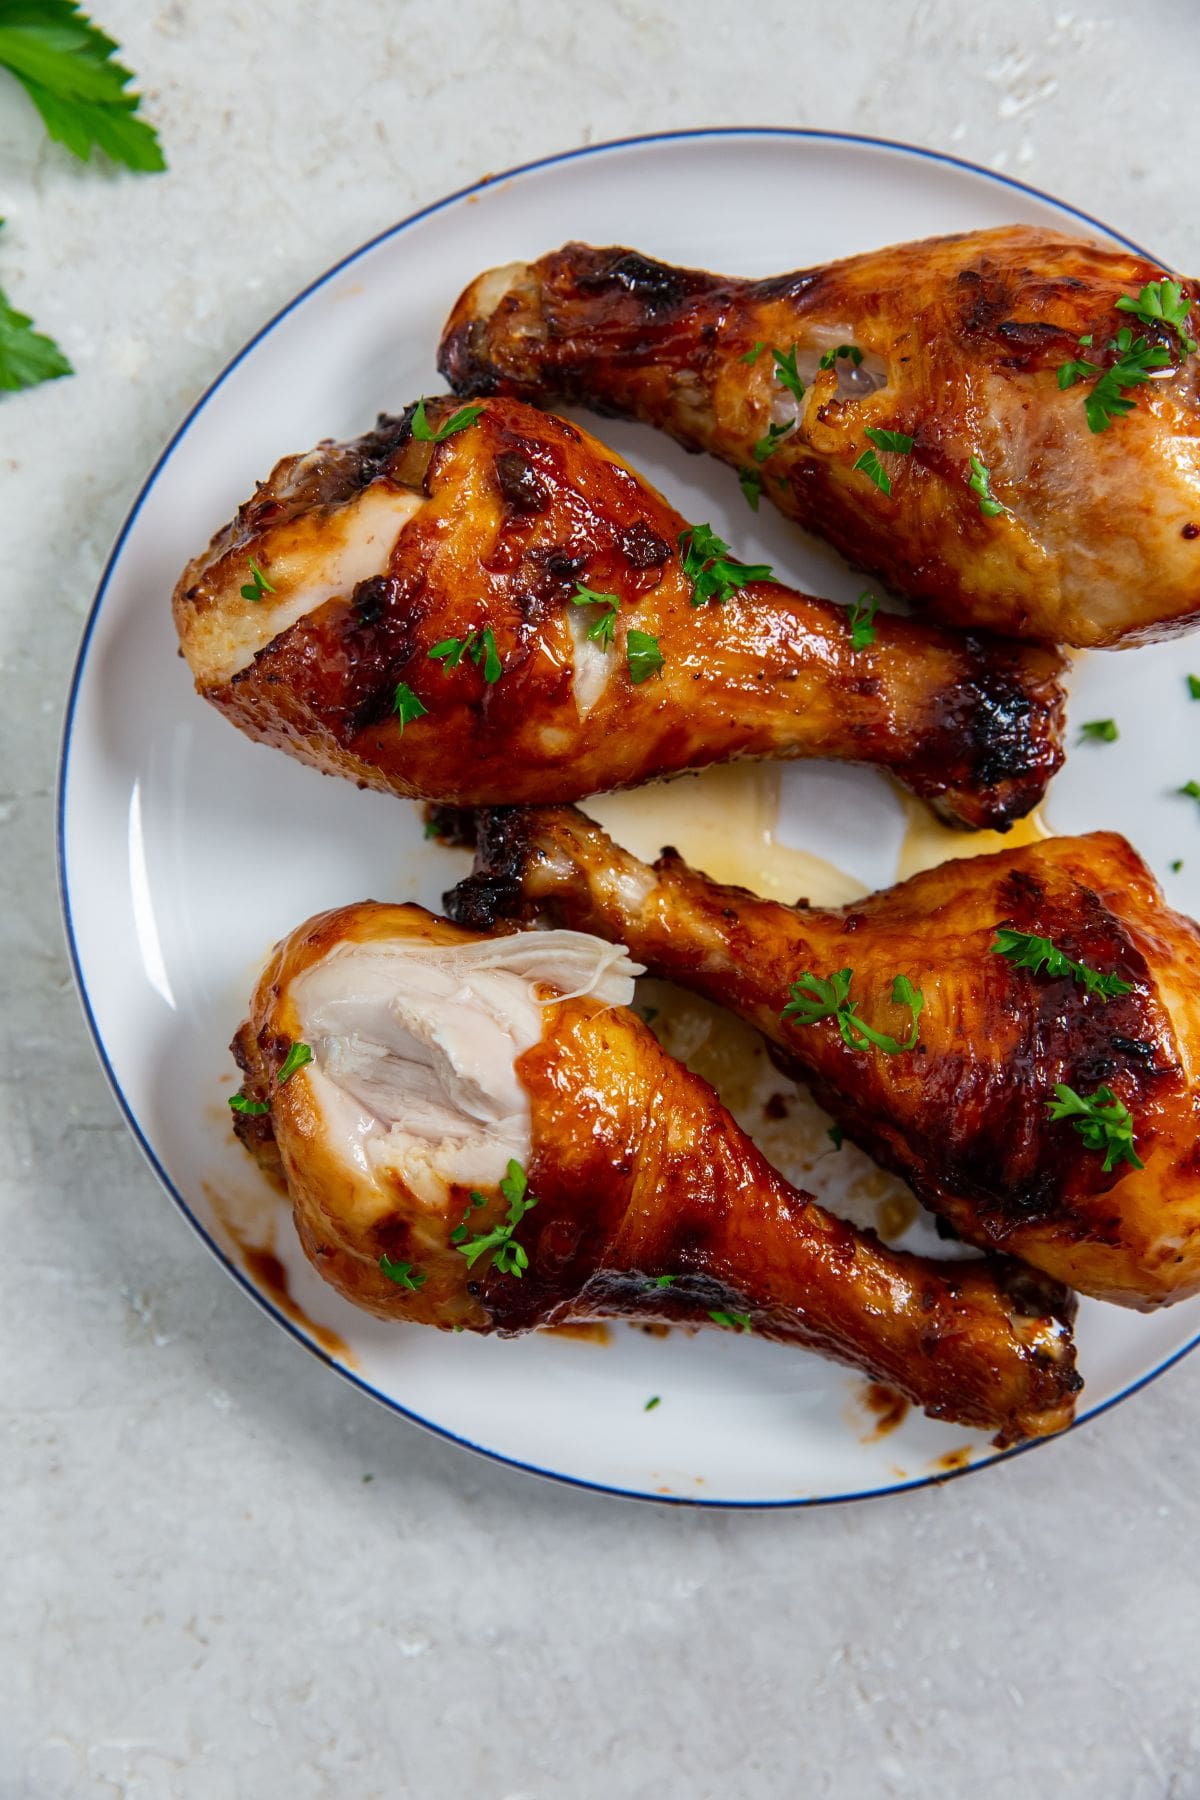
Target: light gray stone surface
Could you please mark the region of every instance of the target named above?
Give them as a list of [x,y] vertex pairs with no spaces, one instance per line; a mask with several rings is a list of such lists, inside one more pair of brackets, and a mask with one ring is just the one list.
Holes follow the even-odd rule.
[[159,1192],[118,1119],[79,1020],[53,899],[51,798],[60,712],[76,639],[105,554],[150,461],[197,392],[262,320],[323,267],[395,218],[480,174],[580,142],[675,126],[726,122],[824,125],[924,142],[1041,183],[1195,268],[1200,40],[1192,3],[955,5],[935,0],[729,7],[642,0],[312,4],[105,0],[99,16],[126,47],[165,138],[170,175],[147,181],[69,162],[8,85],[0,95],[0,284],[68,349],[78,377],[0,405],[0,757],[4,1302],[0,1535],[0,1796],[5,1800],[410,1796],[510,1800],[728,1796],[1075,1796],[1179,1800],[1200,1794],[1195,1548],[1200,1358],[1066,1441],[942,1489],[847,1509],[743,1517],[656,1510],[556,1488],[471,1458],[393,1420],[296,1351],[211,1263]]

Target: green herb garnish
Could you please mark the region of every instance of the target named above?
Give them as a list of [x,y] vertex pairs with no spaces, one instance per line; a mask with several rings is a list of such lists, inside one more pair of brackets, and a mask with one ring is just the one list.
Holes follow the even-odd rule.
[[1188,332],[1188,318],[1191,302],[1184,297],[1181,285],[1177,282],[1164,277],[1144,286],[1136,299],[1123,294],[1115,303],[1116,309],[1134,315],[1145,323],[1163,322],[1178,336],[1184,355],[1196,352],[1197,344]]
[[1200,677],[1190,673],[1186,678],[1189,695],[1194,700],[1200,700]]
[[1115,721],[1111,719],[1088,721],[1081,725],[1080,741],[1088,741],[1110,743],[1118,740],[1119,732]]
[[1170,350],[1161,345],[1151,346],[1144,336],[1134,340],[1130,327],[1122,327],[1115,337],[1109,341],[1108,350],[1117,352],[1117,360],[1106,369],[1083,359],[1075,359],[1060,366],[1057,373],[1058,387],[1065,391],[1081,379],[1097,377],[1085,398],[1085,409],[1090,430],[1097,434],[1105,430],[1113,419],[1133,410],[1134,400],[1125,397],[1126,391],[1146,383],[1152,370],[1171,364]]
[[646,1412],[653,1410],[661,1404],[661,1397],[656,1395],[649,1398],[646,1402],[643,1410]]
[[274,593],[278,591],[265,575],[253,557],[248,559],[252,580],[240,588],[241,597],[249,601],[260,601],[265,593]]
[[594,591],[580,583],[571,599],[571,604],[580,606],[593,605],[607,609],[588,627],[586,635],[606,649],[613,644],[615,636],[615,623],[621,600],[616,595]]
[[708,1315],[711,1320],[723,1328],[749,1333],[752,1329],[751,1314],[721,1310],[709,1310]]
[[826,352],[820,357],[818,367],[823,370],[827,370],[833,367],[838,359],[850,359],[854,367],[858,367],[863,362],[863,353],[855,344],[842,344]]
[[631,681],[635,685],[639,685],[655,674],[661,674],[664,662],[657,637],[637,629],[629,629],[626,639],[626,654]]
[[497,682],[503,673],[503,667],[497,651],[493,627],[477,628],[464,639],[449,638],[438,643],[428,651],[428,658],[443,662],[444,672],[459,666],[465,653],[477,668],[482,661],[485,681],[490,684]]
[[667,1288],[674,1284],[679,1278],[676,1274],[666,1274],[651,1279],[650,1285],[653,1287],[663,1289]]
[[407,725],[426,715],[429,710],[408,685],[402,682],[397,685],[394,698],[393,708],[399,718],[401,735]]
[[796,364],[797,345],[793,343],[791,351],[786,354],[777,349],[772,350],[776,379],[798,400],[802,399],[805,391],[804,385],[798,374]]
[[[901,432],[883,429],[868,428],[864,434],[878,448],[891,453],[910,454],[914,445],[913,437]],[[853,470],[863,472],[886,496],[892,493],[891,479],[873,449],[863,451],[853,466]]]
[[1065,1084],[1055,1084],[1055,1101],[1047,1102],[1052,1122],[1069,1119],[1089,1151],[1104,1151],[1103,1171],[1108,1173],[1123,1159],[1139,1169],[1145,1167],[1134,1148],[1132,1115],[1107,1085],[1099,1086],[1092,1097],[1082,1097]]
[[752,510],[758,511],[763,484],[762,477],[758,470],[753,468],[746,468],[739,471],[738,477],[741,490]]
[[232,1111],[243,1115],[261,1116],[270,1113],[270,1106],[268,1102],[263,1102],[250,1099],[239,1092],[228,1097],[228,1104]]
[[783,438],[795,429],[796,421],[792,420],[784,423],[769,425],[767,434],[753,444],[753,454],[756,462],[761,464],[777,450]]
[[1027,969],[1034,973],[1044,973],[1051,978],[1072,978],[1090,994],[1097,994],[1105,1000],[1132,992],[1134,986],[1113,974],[1102,974],[1083,963],[1071,959],[1050,940],[997,926],[996,940],[989,947],[992,953],[1002,955],[1016,967]]
[[910,1051],[916,1046],[919,1034],[919,1017],[924,1005],[924,995],[903,975],[894,976],[891,997],[893,1004],[906,1006],[911,1011],[913,1021],[910,1037],[903,1042],[866,1024],[857,1011],[857,1003],[848,997],[853,970],[845,967],[827,980],[805,971],[790,988],[791,1000],[781,1013],[782,1018],[806,1025],[828,1018],[836,1021],[844,1041],[852,1050],[863,1052],[873,1045],[890,1055]]
[[769,565],[746,565],[729,556],[730,546],[718,537],[706,523],[687,527],[678,537],[684,574],[692,584],[691,604],[698,606],[714,600],[723,605],[735,593],[751,582],[773,580],[773,571]]
[[747,364],[753,364],[766,346],[763,340],[756,340],[748,351],[743,353],[738,360]]
[[1182,859],[1176,859],[1169,864],[1171,872],[1177,873],[1181,871],[1184,865]]
[[456,412],[434,430],[427,420],[424,397],[418,401],[413,415],[411,427],[413,437],[420,441],[440,444],[453,435],[472,425],[484,409],[482,404],[467,405]]
[[311,1063],[314,1056],[309,1045],[300,1041],[293,1041],[276,1077],[277,1084],[283,1086],[297,1070]]
[[1176,790],[1178,795],[1192,798],[1200,802],[1200,783],[1195,780],[1190,780]]
[[73,0],[6,0],[0,6],[0,63],[21,83],[39,112],[49,136],[83,161],[89,161],[93,147],[136,172],[159,172],[166,166],[154,127],[137,115],[141,97],[126,90],[134,75],[113,59],[119,47],[84,14]]
[[378,1267],[387,1278],[398,1285],[412,1291],[418,1291],[427,1279],[427,1274],[416,1267],[409,1261],[394,1261],[385,1253],[379,1257]]
[[844,1139],[844,1132],[840,1126],[834,1125],[828,1129],[827,1134],[832,1143],[834,1151],[840,1151],[843,1145]]
[[32,319],[11,306],[4,292],[0,289],[0,390],[17,391],[72,374],[72,365],[52,338],[34,329]]
[[[527,1212],[538,1203],[537,1197],[527,1193],[526,1173],[517,1161],[509,1160],[506,1177],[499,1184],[501,1194],[508,1203],[507,1220],[483,1233],[468,1237],[466,1228],[469,1212],[451,1234],[451,1240],[465,1257],[472,1268],[479,1257],[490,1252],[493,1256],[493,1267],[497,1272],[521,1277],[529,1263],[528,1254],[522,1245],[514,1241],[512,1234]],[[477,1208],[486,1204],[485,1196],[472,1189],[470,1196],[471,1208]]]
[[992,496],[990,485],[990,472],[979,457],[972,455],[970,462],[971,471],[968,481],[968,487],[978,496],[979,510],[984,517],[996,517],[1009,510]]
[[867,648],[875,641],[876,630],[873,622],[879,605],[878,598],[865,589],[850,609],[849,622],[851,629],[851,650],[856,652]]

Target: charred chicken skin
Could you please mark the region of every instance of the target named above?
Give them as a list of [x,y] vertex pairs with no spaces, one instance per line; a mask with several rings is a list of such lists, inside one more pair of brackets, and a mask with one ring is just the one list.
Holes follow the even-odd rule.
[[[1084,1293],[1148,1310],[1200,1289],[1200,928],[1167,908],[1154,878],[1124,839],[1110,832],[1063,838],[946,864],[840,910],[787,907],[711,881],[668,852],[651,868],[617,848],[596,825],[573,809],[482,814],[477,872],[446,899],[452,915],[473,925],[533,913],[622,942],[649,969],[736,1011],[762,1032],[787,1070],[808,1082],[842,1128],[973,1244],[1004,1250]],[[897,975],[923,996],[923,1004],[894,1004]],[[1064,1099],[1068,1089],[1091,1110],[1055,1115]],[[863,1021],[890,1040],[884,1050],[864,1037]]]
[[878,765],[961,823],[1002,829],[1036,803],[1062,757],[1063,700],[1056,652],[879,615],[872,642],[857,650],[847,610],[735,572],[727,601],[700,603],[679,542],[686,522],[614,455],[574,426],[503,397],[464,409],[444,400],[382,421],[372,434],[285,460],[181,577],[173,599],[176,627],[199,691],[242,730],[326,771],[402,795],[458,804],[557,802],[739,757],[832,757]]
[[[1013,226],[902,245],[768,280],[740,280],[657,263],[629,249],[570,244],[536,262],[488,271],[461,295],[444,331],[439,367],[454,388],[571,402],[644,421],[745,471],[762,468],[763,490],[781,510],[945,623],[1087,646],[1138,644],[1191,627],[1200,605],[1200,359],[1186,351],[1196,327],[1116,309],[1122,295],[1134,302],[1163,272],[1137,254],[1039,229]],[[1135,403],[1099,428],[1104,394]],[[1133,360],[1143,371],[1123,388],[1114,385]],[[1198,287],[1184,281],[1178,304],[1185,312]],[[1061,388],[1057,371],[1076,362],[1084,366]],[[868,431],[900,435],[880,444]]]
[[503,1334],[598,1316],[741,1328],[817,1350],[894,1386],[934,1416],[998,1431],[1003,1440],[1055,1431],[1070,1421],[1079,1380],[1074,1368],[1070,1296],[1004,1258],[941,1263],[898,1252],[829,1215],[771,1168],[705,1083],[667,1055],[629,1005],[636,968],[618,947],[566,930],[482,938],[414,907],[363,903],[313,918],[276,947],[233,1046],[245,1074],[237,1129],[252,1152],[282,1168],[302,1244],[318,1271],[350,1300],[384,1318]]

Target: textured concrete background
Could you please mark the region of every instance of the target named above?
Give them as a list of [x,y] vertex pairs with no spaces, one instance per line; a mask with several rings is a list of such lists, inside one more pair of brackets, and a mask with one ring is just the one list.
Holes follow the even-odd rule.
[[1066,1442],[942,1489],[855,1508],[776,1516],[689,1515],[588,1497],[490,1467],[392,1420],[295,1350],[206,1258],[143,1168],[103,1086],[68,978],[53,897],[51,795],[61,706],[76,639],[106,551],[149,463],[185,408],[247,335],[317,271],[395,218],[484,172],[586,141],[666,127],[720,122],[824,125],[926,142],[1046,185],[1194,268],[1200,42],[1192,0],[1089,6],[901,0],[834,8],[767,0],[752,8],[633,0],[314,4],[235,0],[105,1],[97,10],[140,75],[172,168],[156,180],[79,167],[46,142],[17,91],[0,92],[0,284],[67,348],[78,377],[0,405],[0,798],[3,964],[0,1203],[6,1264],[0,1479],[0,1795],[6,1800],[411,1796],[416,1800],[647,1800],[651,1797],[1064,1796],[1184,1800],[1200,1794],[1195,1547],[1200,1357]]

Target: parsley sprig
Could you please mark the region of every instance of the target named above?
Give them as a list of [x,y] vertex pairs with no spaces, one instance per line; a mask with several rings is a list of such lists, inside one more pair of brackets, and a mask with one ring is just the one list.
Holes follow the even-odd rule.
[[873,622],[879,606],[879,599],[868,590],[864,590],[849,610],[849,622],[851,629],[851,650],[857,652],[869,647],[876,639],[876,629]]
[[720,1309],[715,1310],[709,1309],[708,1316],[712,1321],[723,1328],[748,1333],[752,1331],[751,1314]]
[[1181,284],[1165,277],[1144,285],[1136,299],[1123,294],[1115,303],[1116,309],[1133,315],[1145,323],[1163,322],[1175,332],[1185,355],[1195,353],[1198,343],[1190,336],[1189,323],[1190,301],[1184,297]]
[[[909,435],[898,431],[880,428],[867,428],[865,434],[872,444],[886,452],[906,455],[912,452],[915,440]],[[891,495],[893,482],[873,449],[863,451],[852,467],[854,471],[863,473],[886,495]]]
[[864,1052],[873,1045],[888,1054],[897,1054],[915,1049],[919,1033],[919,1017],[924,1005],[924,995],[903,975],[894,976],[891,996],[892,1004],[906,1006],[912,1013],[912,1029],[909,1038],[903,1041],[869,1026],[861,1017],[848,993],[854,970],[845,967],[826,980],[806,970],[790,988],[791,998],[781,1014],[781,1018],[808,1025],[831,1017],[837,1024],[844,1041],[853,1051]]
[[739,471],[739,484],[744,497],[753,511],[757,512],[763,487],[763,479],[757,468],[745,468]]
[[834,367],[838,359],[849,359],[854,367],[860,366],[863,360],[863,353],[859,347],[853,344],[842,344],[825,352],[820,358],[818,366],[822,370],[827,370]]
[[[500,1273],[521,1277],[529,1264],[528,1251],[513,1239],[513,1230],[537,1203],[537,1197],[528,1193],[526,1173],[517,1161],[509,1160],[506,1175],[499,1184],[501,1193],[508,1204],[506,1220],[483,1233],[468,1236],[469,1211],[451,1233],[451,1241],[467,1259],[468,1266],[472,1268],[481,1256],[492,1253],[493,1268]],[[470,1196],[472,1209],[486,1205],[486,1197],[472,1189]]]
[[661,652],[659,640],[656,636],[637,629],[629,629],[626,638],[626,653],[631,682],[635,685],[640,685],[652,676],[661,673],[665,660]]
[[389,1280],[411,1291],[418,1291],[428,1278],[427,1273],[414,1266],[410,1261],[395,1261],[385,1253],[379,1257],[378,1268]]
[[[1084,359],[1074,359],[1061,365],[1056,373],[1060,390],[1070,389],[1079,379],[1097,378],[1085,397],[1085,410],[1089,428],[1095,435],[1107,429],[1113,420],[1130,412],[1136,403],[1126,393],[1148,381],[1152,370],[1171,364],[1171,353],[1164,345],[1150,345],[1144,335],[1134,339],[1132,330],[1126,325],[1109,341],[1108,350],[1116,353],[1116,360],[1106,368]],[[1087,348],[1091,345],[1091,336],[1078,341]]]
[[1103,974],[1087,965],[1071,958],[1050,940],[1003,927],[996,927],[996,939],[989,947],[992,953],[1003,956],[1016,967],[1044,974],[1053,979],[1071,977],[1089,993],[1098,995],[1105,1000],[1133,992],[1133,985],[1113,974]]
[[268,1114],[271,1110],[268,1102],[256,1101],[240,1093],[228,1096],[228,1104],[231,1110],[240,1114],[254,1116],[260,1116]]
[[97,27],[73,0],[0,0],[0,63],[21,83],[41,116],[49,136],[83,161],[89,161],[93,147],[136,172],[159,172],[167,166],[154,127],[137,115],[141,97],[127,91],[134,75],[114,59],[119,46]]
[[593,590],[580,583],[570,601],[573,606],[598,606],[605,609],[597,619],[588,627],[586,636],[606,649],[613,644],[615,637],[615,624],[620,605],[618,596]]
[[277,590],[252,556],[247,562],[251,573],[251,580],[240,588],[240,595],[248,601],[260,602],[265,593],[275,594]]
[[1112,718],[1082,722],[1080,730],[1080,741],[1111,743],[1119,740],[1119,728]]
[[968,486],[977,495],[980,513],[986,517],[995,517],[1005,513],[1008,509],[992,495],[990,483],[990,471],[978,456],[972,455],[970,461],[971,472],[968,478]]
[[798,400],[802,399],[806,389],[798,374],[796,365],[797,345],[793,343],[790,352],[785,353],[776,348],[772,349],[775,377]]
[[735,593],[751,582],[773,580],[773,569],[767,565],[746,565],[729,556],[730,546],[718,537],[708,524],[696,524],[681,532],[677,540],[682,554],[683,571],[692,585],[691,605],[700,606],[713,599],[722,605]]
[[17,391],[72,374],[72,366],[53,339],[35,329],[31,317],[12,307],[4,293],[0,289],[0,390]]
[[393,702],[393,709],[399,719],[401,736],[407,725],[428,714],[428,709],[408,684],[401,682],[397,684]]
[[277,1074],[277,1084],[283,1086],[297,1070],[313,1062],[313,1051],[307,1043],[300,1041],[293,1041]]
[[411,427],[413,437],[420,441],[440,444],[453,435],[471,426],[484,409],[482,404],[468,405],[458,410],[435,429],[430,424],[427,418],[423,396],[418,402],[413,415]]
[[443,672],[458,667],[465,654],[477,668],[482,663],[485,682],[492,685],[501,679],[503,666],[497,650],[493,627],[475,628],[466,638],[448,638],[433,646],[427,653],[429,658],[443,663]]
[[1132,1115],[1107,1085],[1100,1085],[1091,1097],[1081,1096],[1065,1084],[1055,1084],[1055,1101],[1046,1102],[1053,1123],[1068,1118],[1088,1150],[1104,1153],[1103,1172],[1110,1172],[1122,1159],[1138,1169],[1145,1167],[1134,1146]]
[[756,463],[761,464],[775,452],[784,438],[795,429],[796,422],[794,419],[786,422],[770,424],[766,435],[755,442],[751,449]]

